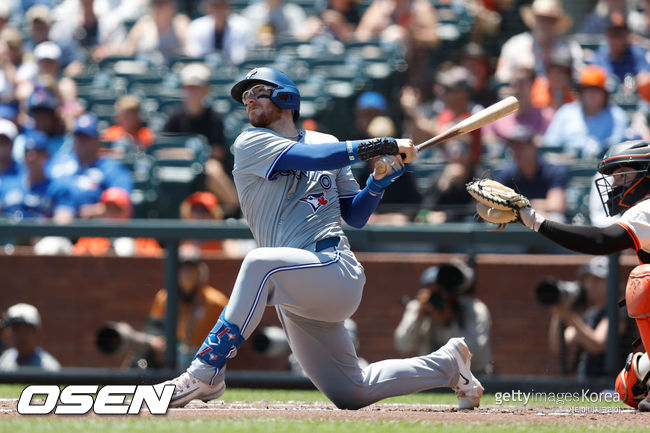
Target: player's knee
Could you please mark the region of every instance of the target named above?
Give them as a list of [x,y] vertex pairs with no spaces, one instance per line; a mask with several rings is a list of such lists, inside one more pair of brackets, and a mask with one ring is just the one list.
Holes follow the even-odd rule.
[[363,388],[355,387],[349,387],[346,389],[338,389],[337,391],[330,393],[325,392],[327,396],[338,409],[347,410],[358,410],[372,403],[369,399],[367,392]]
[[630,406],[636,408],[641,400],[644,399],[648,391],[647,385],[638,380],[636,371],[638,358],[642,356],[642,353],[638,352],[636,353],[630,353],[625,366],[616,378],[615,389],[621,401]]

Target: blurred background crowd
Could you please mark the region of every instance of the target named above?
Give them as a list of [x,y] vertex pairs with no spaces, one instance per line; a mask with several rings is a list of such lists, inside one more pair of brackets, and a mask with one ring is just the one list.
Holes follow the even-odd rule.
[[[77,218],[173,218],[215,220],[241,217],[232,178],[232,142],[247,125],[245,109],[230,98],[231,85],[252,68],[270,65],[288,73],[296,81],[302,96],[300,127],[335,134],[340,140],[380,136],[411,137],[417,144],[507,95],[519,98],[521,110],[480,130],[423,153],[386,193],[370,224],[474,222],[474,209],[463,185],[474,176],[491,176],[519,190],[552,219],[600,225],[608,223],[592,185],[598,160],[611,144],[627,139],[650,139],[650,0],[257,0],[7,0],[0,2],[0,216],[13,219],[36,218],[65,223]],[[162,250],[155,240],[83,238],[75,240],[44,238],[35,243],[36,252],[82,254],[160,255]],[[200,248],[238,256],[252,246],[245,241],[203,243]],[[361,185],[373,166],[353,167]]]

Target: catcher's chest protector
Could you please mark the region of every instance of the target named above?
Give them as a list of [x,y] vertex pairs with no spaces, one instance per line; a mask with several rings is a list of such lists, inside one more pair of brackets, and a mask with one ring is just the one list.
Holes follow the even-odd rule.
[[638,266],[633,269],[628,278],[626,289],[626,303],[629,316],[635,319],[641,338],[646,349],[650,348],[650,264],[644,264]]

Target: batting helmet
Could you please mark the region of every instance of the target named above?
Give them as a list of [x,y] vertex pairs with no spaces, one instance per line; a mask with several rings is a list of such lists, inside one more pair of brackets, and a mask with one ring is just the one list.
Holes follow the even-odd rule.
[[269,67],[261,67],[254,69],[247,73],[244,79],[235,84],[231,90],[231,96],[237,103],[242,103],[242,96],[245,90],[252,84],[265,84],[275,87],[270,97],[273,102],[281,109],[292,109],[294,121],[298,119],[300,107],[300,94],[296,85],[287,75],[280,71]]
[[[595,181],[606,213],[611,216],[620,213],[629,208],[650,194],[649,172],[650,164],[650,140],[637,140],[635,141],[628,141],[611,146],[599,164],[598,170],[603,176]],[[623,184],[614,186],[609,177],[617,170],[622,168],[626,170],[616,174],[625,176]]]

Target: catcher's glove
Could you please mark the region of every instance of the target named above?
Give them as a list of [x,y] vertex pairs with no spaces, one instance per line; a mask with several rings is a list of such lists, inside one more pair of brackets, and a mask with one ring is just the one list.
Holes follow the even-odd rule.
[[477,202],[477,212],[485,221],[500,225],[496,230],[502,230],[507,224],[512,222],[521,221],[521,216],[520,212],[522,208],[530,207],[530,202],[526,197],[520,194],[496,181],[489,179],[475,179],[465,185],[468,192]]

